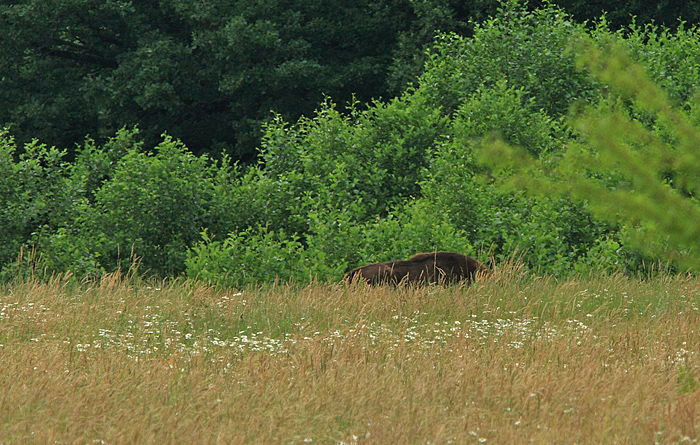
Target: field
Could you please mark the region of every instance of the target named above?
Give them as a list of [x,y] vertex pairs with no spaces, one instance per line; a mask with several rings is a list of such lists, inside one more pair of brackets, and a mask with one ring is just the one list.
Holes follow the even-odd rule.
[[642,280],[619,276],[583,277],[566,280],[532,276],[514,269],[468,287],[370,288],[323,284],[242,289],[219,289],[191,281],[152,283],[110,274],[98,282],[77,284],[67,280],[17,282],[0,288],[0,443],[299,443],[345,444],[452,443],[695,443],[700,432],[700,362],[697,355],[700,342],[700,279],[668,275]]

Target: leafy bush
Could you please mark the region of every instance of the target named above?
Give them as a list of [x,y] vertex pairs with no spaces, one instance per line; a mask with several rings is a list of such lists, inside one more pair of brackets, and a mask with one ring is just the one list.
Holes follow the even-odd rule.
[[509,86],[506,79],[498,80],[493,87],[481,87],[458,108],[453,117],[452,124],[452,137],[459,143],[465,144],[495,135],[512,144],[520,146],[535,154],[547,154],[555,151],[564,144],[565,139],[569,136],[562,121],[551,118],[541,110],[537,109],[533,97],[526,101],[523,97],[524,91],[522,87],[518,89]]
[[34,234],[25,248],[30,249],[31,255],[24,255],[18,263],[11,263],[8,271],[17,276],[18,268],[25,268],[40,276],[49,276],[59,273],[69,272],[79,278],[100,278],[108,269],[114,269],[114,265],[108,264],[102,265],[102,255],[99,248],[107,243],[108,238],[105,234],[91,230],[89,223],[85,217],[80,217],[72,227],[60,227],[54,231],[45,225],[40,232]]
[[75,159],[71,166],[70,172],[71,178],[74,183],[80,184],[81,190],[90,203],[94,202],[96,192],[104,183],[112,177],[119,162],[129,151],[143,151],[143,143],[139,139],[139,132],[137,128],[129,129],[125,127],[120,130],[102,146],[97,146],[94,140],[87,138],[83,146],[76,149]]
[[364,238],[363,225],[356,222],[352,211],[340,209],[319,213],[314,212],[310,213],[310,232],[305,236],[308,249],[308,256],[313,272],[321,280],[332,279],[339,280],[348,269],[363,261],[360,251]]
[[436,250],[452,250],[476,256],[478,252],[472,246],[465,233],[452,225],[425,200],[417,199],[394,209],[386,216],[378,216],[361,224],[354,223],[349,213],[340,211],[324,215],[314,215],[310,233],[307,237],[307,254],[310,267],[319,279],[339,280],[347,270],[368,263],[405,259],[419,252],[428,252]]
[[67,227],[79,214],[84,203],[82,186],[71,179],[71,165],[64,160],[65,152],[39,143],[35,141],[25,145],[22,152],[15,158],[17,148],[12,137],[5,131],[0,131],[0,264],[4,265],[15,260],[25,245],[27,251],[32,250],[31,239],[36,237],[40,232],[53,231],[61,227]]
[[483,86],[490,88],[505,79],[515,90],[522,90],[523,104],[537,111],[542,110],[548,115],[555,118],[565,115],[573,101],[581,99],[595,99],[599,90],[597,84],[585,71],[576,67],[575,56],[570,50],[572,44],[586,35],[585,27],[572,22],[566,13],[550,4],[533,11],[527,11],[517,0],[505,2],[496,16],[475,27],[473,37],[443,35],[431,51],[425,72],[421,77],[419,90],[436,106],[442,107],[447,113],[451,113]]
[[632,269],[624,264],[627,260],[627,256],[619,240],[614,239],[618,237],[607,236],[607,237],[597,239],[594,245],[583,255],[578,258],[574,266],[575,271],[581,274],[592,273],[590,272],[612,271],[628,270]]
[[[596,269],[629,270],[651,261],[674,257],[683,268],[697,264],[698,158],[700,110],[692,99],[700,72],[700,40],[682,27],[674,34],[651,27],[630,29],[629,36],[607,32],[603,20],[593,32],[571,23],[567,15],[550,5],[530,13],[514,1],[504,3],[497,16],[476,27],[474,37],[441,36],[434,47],[419,85],[387,103],[376,101],[364,108],[352,102],[342,114],[328,98],[314,115],[290,124],[277,114],[265,128],[259,164],[245,169],[191,154],[183,144],[168,136],[149,152],[135,130],[123,129],[102,147],[88,139],[69,163],[64,152],[33,141],[19,154],[8,132],[0,133],[0,253],[5,275],[72,271],[80,276],[94,276],[141,261],[141,272],[163,276],[186,274],[234,286],[269,280],[339,280],[348,269],[361,264],[409,257],[419,251],[453,250],[474,256],[487,252],[502,261],[519,251],[530,269],[559,275]],[[623,47],[631,56],[606,57]]]
[[406,259],[419,252],[429,252],[439,250],[454,251],[473,256],[477,256],[478,252],[473,247],[464,231],[457,228],[444,218],[441,212],[424,199],[409,202],[401,208],[394,211],[386,217],[371,221],[365,224],[362,231],[364,240],[357,250],[365,263],[402,259]]
[[278,118],[267,127],[261,152],[265,168],[265,182],[270,181],[278,184],[272,191],[271,200],[287,201],[286,213],[303,215],[333,210],[350,210],[355,221],[365,221],[377,214],[386,214],[391,207],[400,203],[406,198],[420,193],[418,182],[427,163],[430,151],[445,125],[445,120],[439,116],[439,110],[429,109],[420,95],[416,95],[394,100],[387,104],[377,103],[363,112],[353,107],[348,115],[340,114],[330,102],[324,103],[314,119],[303,118],[293,127]]
[[26,226],[21,216],[20,199],[22,192],[18,172],[13,158],[16,148],[13,138],[5,131],[0,132],[0,264],[4,265],[17,257],[24,238],[23,234],[26,230]]
[[[698,60],[700,53],[700,41],[697,27],[686,29],[685,25],[681,22],[680,26],[673,32],[665,28],[661,28],[653,24],[639,25],[634,23],[627,28],[618,32],[616,41],[627,49],[631,58],[641,64],[652,81],[663,89],[674,106],[685,106],[697,93],[700,82],[700,64]],[[605,40],[605,31],[601,31],[598,40]]]
[[484,199],[477,204],[479,218],[476,225],[475,244],[490,244],[494,254],[498,260],[506,260],[516,251],[522,254],[523,262],[528,268],[557,275],[564,275],[572,271],[579,256],[584,255],[594,245],[601,236],[605,236],[610,230],[605,224],[595,221],[582,207],[568,200],[544,197],[534,199],[521,195],[515,195],[499,192],[492,189],[488,195],[492,199]]
[[72,163],[64,161],[65,153],[36,143],[26,145],[17,165],[18,190],[22,190],[23,194],[16,206],[8,205],[7,210],[20,210],[25,220],[15,217],[15,222],[24,226],[24,234],[19,230],[15,250],[22,253],[18,261],[7,263],[4,275],[27,274],[24,269],[40,275],[48,275],[70,271],[78,277],[99,277],[108,269],[101,262],[101,250],[109,237],[95,226],[95,194],[104,182],[110,179],[119,161],[128,150],[140,150],[141,144],[138,140],[138,130],[122,129],[102,147],[98,147],[90,138],[86,140],[84,146],[77,149],[75,159]]
[[232,233],[222,241],[213,240],[206,231],[202,234],[203,240],[190,249],[186,263],[188,276],[205,279],[212,282],[237,286],[259,282],[286,281],[307,282],[312,279],[339,281],[348,269],[371,262],[405,259],[420,251],[453,250],[472,255],[476,253],[464,234],[432,212],[426,202],[418,200],[384,218],[378,218],[361,225],[353,223],[352,218],[347,212],[337,211],[323,215],[311,215],[311,230],[303,242],[296,234],[288,235],[283,231],[274,232],[265,227],[250,228],[244,232]]
[[450,223],[466,234],[469,241],[479,249],[489,249],[498,260],[505,260],[518,251],[522,252],[526,266],[550,273],[567,273],[572,270],[577,259],[601,236],[610,230],[606,225],[593,220],[583,207],[566,200],[528,197],[514,190],[500,191],[497,187],[511,175],[508,169],[485,171],[481,160],[473,152],[494,134],[521,147],[548,163],[567,143],[570,133],[561,120],[553,120],[541,111],[522,105],[522,89],[516,90],[499,80],[493,88],[482,87],[462,104],[453,115],[451,135],[437,149],[425,180],[421,183],[425,198],[433,204],[436,213],[446,215]]
[[[675,108],[663,90],[651,81],[640,65],[634,63],[614,39],[601,42],[590,42],[580,51],[582,63],[604,82],[610,85],[610,97],[595,107],[584,108],[575,119],[576,128],[584,135],[579,144],[571,144],[556,162],[544,164],[533,160],[511,148],[502,145],[489,147],[482,157],[497,169],[513,169],[517,174],[512,178],[515,186],[528,189],[535,193],[570,196],[574,199],[588,202],[588,208],[599,218],[625,224],[624,239],[626,249],[637,249],[655,258],[668,258],[684,269],[696,269],[700,255],[700,234],[696,222],[700,217],[700,207],[695,197],[700,189],[698,162],[700,139],[700,131],[682,109]],[[640,110],[665,127],[664,133],[676,136],[670,141],[630,113],[630,108]],[[609,172],[624,180],[612,183],[600,179]]]
[[187,275],[218,284],[240,287],[250,284],[279,281],[309,281],[309,271],[305,263],[306,255],[297,235],[288,236],[282,231],[275,233],[264,227],[257,227],[238,233],[232,233],[222,241],[215,240],[205,230],[202,234],[202,240],[191,248],[185,261]]
[[155,148],[155,154],[144,153],[133,147],[119,160],[113,176],[96,192],[93,215],[93,228],[106,235],[101,263],[128,268],[131,261],[131,252],[141,259],[142,265],[149,273],[165,276],[183,272],[187,248],[196,242],[202,229],[213,227],[220,229],[226,226],[225,205],[217,201],[227,195],[221,191],[225,186],[224,182],[230,180],[229,167],[210,162],[206,156],[196,157],[187,151],[183,144],[166,135],[164,141]]

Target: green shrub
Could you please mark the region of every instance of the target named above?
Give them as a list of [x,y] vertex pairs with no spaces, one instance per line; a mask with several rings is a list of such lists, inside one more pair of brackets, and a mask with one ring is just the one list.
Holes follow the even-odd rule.
[[363,226],[355,221],[355,214],[351,211],[341,209],[326,211],[322,213],[310,212],[310,229],[305,238],[307,244],[309,263],[313,273],[317,275],[320,280],[332,279],[337,280],[341,279],[344,273],[354,265],[363,261],[360,250],[363,242]]
[[143,151],[143,144],[139,139],[139,132],[137,128],[130,129],[122,128],[102,146],[97,146],[93,139],[87,138],[83,146],[76,149],[75,158],[71,165],[70,171],[73,182],[81,185],[83,193],[90,203],[94,202],[96,192],[104,183],[112,177],[119,162],[129,151]]
[[[25,145],[21,153],[15,157],[17,149],[13,139],[7,131],[0,131],[0,268],[14,262],[22,250],[28,252],[37,249],[32,240],[37,238],[40,233],[70,226],[80,213],[85,201],[82,185],[71,178],[71,166],[65,159],[65,152],[39,143],[35,141]],[[31,261],[36,261],[41,252]]]
[[585,27],[572,22],[566,13],[550,4],[533,11],[528,11],[517,1],[508,1],[503,3],[496,16],[475,27],[473,38],[454,35],[443,35],[432,50],[424,73],[421,77],[419,90],[436,106],[442,107],[449,115],[481,87],[491,88],[500,81],[506,80],[511,87],[522,92],[523,105],[531,106],[534,111],[542,110],[548,115],[555,118],[565,115],[573,101],[581,99],[595,99],[599,90],[597,84],[583,69],[577,68],[574,55],[570,50],[572,44],[586,35]]
[[536,198],[499,192],[490,188],[489,199],[480,200],[477,205],[479,217],[476,224],[474,240],[475,245],[490,245],[495,257],[502,261],[519,252],[526,267],[545,273],[557,275],[565,275],[572,272],[579,256],[583,255],[611,230],[606,225],[595,220],[582,207],[568,200],[545,196]]
[[[132,254],[140,258],[144,272],[157,275],[168,276],[183,272],[187,248],[199,240],[202,229],[216,226],[223,229],[227,224],[220,219],[226,217],[225,205],[217,200],[222,198],[221,190],[230,179],[228,168],[209,161],[206,156],[196,157],[187,151],[183,144],[165,135],[164,141],[157,146],[154,154],[145,153],[136,148],[131,148],[119,161],[113,175],[96,193],[93,216],[95,229],[106,235],[101,262],[107,267],[130,267]],[[241,209],[229,209],[228,212],[236,212]]]
[[[638,250],[656,260],[671,260],[683,269],[696,269],[700,255],[700,230],[695,222],[700,219],[700,208],[696,197],[700,189],[699,151],[700,131],[683,109],[675,106],[660,86],[651,81],[640,65],[633,62],[616,40],[611,38],[605,41],[589,42],[579,49],[582,63],[604,83],[609,85],[609,97],[594,107],[584,107],[574,118],[575,126],[582,136],[578,143],[572,144],[553,162],[543,163],[503,144],[488,146],[480,158],[496,170],[508,169],[517,173],[512,177],[511,185],[538,194],[569,196],[574,200],[587,203],[587,208],[599,218],[625,225],[622,240],[625,249],[631,252]],[[650,127],[647,122],[640,121],[631,109],[641,111],[659,125]],[[618,177],[617,181],[606,181],[609,176]],[[660,126],[665,128],[661,134],[655,130]]]
[[[70,270],[81,276],[97,276],[106,271],[130,267],[135,256],[140,259],[141,272],[163,276],[186,274],[236,286],[268,280],[339,280],[348,269],[361,264],[409,257],[419,251],[452,250],[476,256],[486,251],[503,261],[520,251],[528,268],[558,275],[593,270],[633,270],[645,262],[674,258],[684,267],[696,265],[699,233],[695,223],[700,190],[698,160],[700,109],[693,99],[700,79],[700,45],[694,29],[672,33],[650,26],[611,35],[602,20],[592,32],[572,23],[565,13],[551,5],[529,12],[516,0],[504,2],[496,16],[475,28],[474,37],[439,36],[417,87],[386,103],[376,101],[363,108],[352,102],[342,114],[328,98],[313,115],[290,125],[277,114],[264,129],[259,164],[245,169],[192,155],[183,144],[168,137],[150,152],[145,150],[136,130],[123,129],[101,147],[88,139],[70,164],[62,151],[32,142],[19,154],[8,132],[0,133],[0,258],[5,277],[40,270],[48,274]],[[631,57],[603,57],[624,47]]]
[[536,107],[534,99],[523,99],[524,92],[523,88],[516,89],[510,86],[506,79],[498,80],[492,87],[481,87],[458,108],[453,117],[452,124],[452,137],[457,143],[466,144],[496,135],[508,143],[520,146],[537,155],[554,152],[563,145],[569,135],[562,120],[554,120]]
[[[688,30],[681,21],[680,26],[674,31],[651,24],[641,26],[634,23],[627,29],[620,30],[617,34],[617,42],[628,50],[631,58],[642,65],[652,81],[663,89],[674,106],[685,106],[697,94],[700,83],[700,39],[698,39],[698,28],[694,26]],[[605,39],[605,31],[601,31],[598,37],[599,41]]]
[[446,220],[441,212],[424,199],[409,202],[401,208],[395,210],[385,218],[378,218],[365,224],[362,231],[363,235],[362,243],[358,250],[363,263],[404,259],[408,258],[419,252],[429,252],[439,250],[454,251],[473,256],[477,256],[478,252],[473,247],[464,231],[459,229]]
[[625,271],[630,269],[625,264],[627,261],[627,256],[619,240],[614,239],[618,237],[607,236],[607,237],[597,239],[593,246],[583,255],[578,258],[574,266],[574,270],[578,273],[583,274],[605,271]]
[[282,230],[288,233],[305,233],[308,228],[308,219],[304,211],[303,200],[305,194],[299,184],[303,182],[299,175],[293,172],[283,175],[274,176],[267,173],[264,166],[255,166],[247,169],[244,174],[233,176],[228,186],[228,192],[222,197],[227,215],[225,219],[230,224],[223,233],[234,231],[243,231],[248,228],[264,225],[273,231]]
[[[481,160],[475,157],[474,150],[482,144],[458,136],[438,148],[433,162],[423,183],[424,199],[431,203],[434,213],[441,216],[457,230],[462,231],[471,245],[478,250],[488,250],[499,261],[507,260],[516,252],[521,252],[526,267],[548,273],[565,274],[573,270],[578,257],[582,255],[602,237],[612,230],[607,224],[594,220],[583,205],[555,197],[529,197],[514,189],[500,190],[500,184],[510,176],[509,168],[493,170],[485,169]],[[547,131],[539,132],[534,118],[531,133],[548,135]],[[462,127],[455,118],[455,128]]]
[[74,162],[64,165],[64,171],[73,190],[75,198],[73,214],[59,224],[43,226],[32,235],[29,245],[39,253],[35,267],[49,274],[69,271],[75,276],[81,278],[97,278],[118,265],[114,263],[102,264],[104,249],[111,237],[96,226],[95,206],[96,194],[105,182],[111,179],[121,159],[130,151],[142,151],[142,143],[138,140],[139,130],[122,128],[102,146],[97,146],[93,140],[88,138],[82,147],[77,148]]
[[377,216],[373,219],[362,224],[355,223],[348,212],[337,211],[323,215],[313,215],[311,229],[307,239],[307,261],[314,274],[320,279],[340,280],[348,270],[369,263],[405,259],[419,252],[439,250],[451,250],[475,256],[477,253],[468,240],[465,233],[457,229],[447,221],[424,200],[417,199],[393,210],[385,217]]
[[435,140],[445,126],[445,120],[439,116],[439,110],[429,108],[419,95],[394,100],[387,104],[377,102],[363,112],[353,106],[347,115],[340,114],[330,102],[325,103],[313,119],[302,119],[291,127],[278,118],[266,128],[261,154],[263,159],[265,180],[260,183],[272,182],[278,186],[267,185],[271,200],[278,202],[287,201],[286,214],[305,215],[334,210],[352,211],[355,221],[365,221],[378,214],[387,214],[391,207],[420,192],[418,184]]
[[22,192],[18,170],[13,158],[16,148],[14,140],[4,129],[0,134],[0,265],[4,265],[10,261],[15,260],[26,237],[24,220],[22,216],[21,197]]
[[215,240],[205,231],[201,233],[202,241],[192,246],[185,261],[188,276],[227,286],[242,287],[249,284],[268,283],[278,280],[284,282],[290,281],[305,282],[309,280],[309,270],[305,262],[307,257],[297,235],[287,236],[283,231],[273,232],[264,227],[248,229],[239,233],[232,233],[222,241]]
[[109,264],[102,265],[101,247],[107,243],[108,238],[105,234],[91,230],[89,223],[86,218],[82,217],[75,221],[75,225],[71,227],[61,227],[52,231],[48,226],[44,226],[41,231],[35,233],[28,245],[35,253],[35,257],[28,256],[24,259],[29,261],[25,266],[34,270],[34,273],[44,276],[50,276],[54,274],[69,272],[74,276],[80,279],[91,278],[100,278],[108,270]]

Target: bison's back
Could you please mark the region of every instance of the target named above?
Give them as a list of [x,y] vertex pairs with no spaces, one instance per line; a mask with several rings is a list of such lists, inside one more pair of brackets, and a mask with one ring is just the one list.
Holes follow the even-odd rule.
[[397,261],[382,263],[374,263],[354,269],[346,274],[345,280],[351,282],[360,279],[371,284],[398,284],[403,282],[416,283],[422,283],[426,282],[435,283],[441,282],[450,283],[464,280],[468,282],[473,280],[478,272],[487,276],[489,272],[488,268],[475,259],[462,254],[451,252],[438,251],[427,253],[419,253],[404,261]]
[[393,261],[395,262],[377,263],[371,264],[357,268],[347,273],[345,277],[345,281],[352,282],[358,280],[364,281],[370,284],[387,284],[389,283],[398,284],[404,281],[412,282],[419,280],[421,275],[425,275],[426,272],[416,269],[415,264],[408,261]]
[[489,271],[487,267],[475,259],[459,253],[443,251],[438,251],[427,253],[419,253],[408,259],[416,263],[424,264],[426,268],[431,269],[430,275],[431,281],[435,282],[440,281],[453,282],[465,280],[468,281],[473,281],[477,273],[488,275]]

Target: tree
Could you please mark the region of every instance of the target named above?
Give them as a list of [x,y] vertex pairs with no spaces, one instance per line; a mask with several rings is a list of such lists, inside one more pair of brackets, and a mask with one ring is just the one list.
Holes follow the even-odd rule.
[[690,24],[700,24],[700,6],[697,2],[686,0],[665,0],[653,2],[636,0],[628,2],[620,2],[616,0],[598,0],[594,2],[587,0],[556,0],[555,3],[571,14],[577,22],[587,21],[591,22],[598,19],[604,14],[611,30],[617,30],[624,29],[634,21],[640,24],[655,24],[674,29],[682,20]]
[[[411,52],[430,42],[438,27],[454,29],[466,21],[452,17],[453,2],[438,0],[427,2],[376,0],[339,1],[302,0],[213,0],[205,3],[192,0],[134,1],[60,0],[0,1],[0,82],[0,125],[9,126],[20,146],[33,138],[70,151],[88,135],[102,143],[122,127],[137,125],[148,146],[156,145],[163,131],[182,141],[196,154],[207,152],[217,156],[224,148],[236,159],[252,161],[259,143],[261,123],[270,119],[272,109],[291,122],[312,113],[327,95],[342,106],[354,100],[362,102],[399,92],[421,61],[404,70],[400,65],[413,63]],[[395,89],[390,91],[387,72],[393,63]]]

